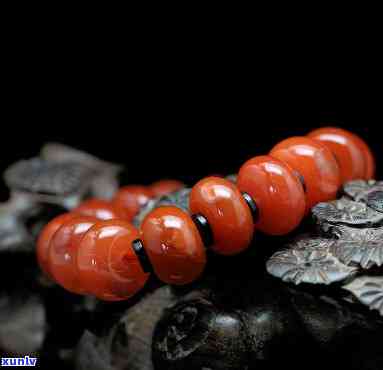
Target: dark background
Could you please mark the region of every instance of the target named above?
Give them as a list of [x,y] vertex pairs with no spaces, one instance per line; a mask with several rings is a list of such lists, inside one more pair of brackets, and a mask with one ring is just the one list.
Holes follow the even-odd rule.
[[325,122],[336,123],[355,132],[365,139],[377,156],[378,167],[382,152],[380,130],[382,119],[382,77],[380,41],[375,40],[379,23],[371,20],[365,26],[360,20],[337,13],[336,8],[317,7],[314,12],[319,18],[299,16],[301,22],[296,23],[283,12],[268,20],[259,13],[249,15],[252,19],[219,16],[216,12],[213,22],[207,9],[195,19],[182,14],[178,17],[161,17],[148,11],[142,14],[115,14],[110,17],[106,8],[102,18],[93,14],[99,9],[88,9],[85,14],[80,7],[65,17],[67,9],[43,19],[22,16],[6,30],[1,48],[2,62],[1,79],[0,170],[17,159],[35,156],[44,142],[54,140],[78,147],[106,159],[127,164],[131,181],[146,183],[164,177],[174,177],[192,183],[201,177],[213,173],[234,173],[248,157],[267,152],[280,140],[292,135],[302,135]]
[[379,160],[382,155],[380,128],[383,117],[379,59],[366,41],[363,45],[365,50],[357,50],[354,44],[347,50],[345,40],[334,39],[332,44],[323,41],[318,44],[308,42],[294,46],[281,35],[277,42],[257,41],[232,37],[216,39],[195,34],[195,42],[191,42],[191,37],[179,38],[163,38],[153,33],[151,38],[141,42],[134,34],[121,41],[121,35],[88,37],[84,34],[69,33],[67,26],[60,34],[49,35],[49,29],[44,30],[43,37],[26,32],[15,42],[3,49],[5,67],[2,74],[2,110],[0,146],[0,170],[16,160],[35,156],[44,142],[57,141],[83,149],[105,159],[126,164],[130,182],[145,184],[161,178],[177,178],[191,184],[205,175],[235,173],[244,161],[253,156],[267,153],[278,141],[293,135],[303,135],[312,129],[324,124],[334,124],[351,130],[367,141],[376,156],[380,175]]
[[345,105],[326,99],[307,104],[307,100],[293,101],[286,96],[286,100],[270,98],[266,103],[255,96],[251,99],[243,93],[238,96],[231,90],[226,94],[221,91],[207,92],[195,89],[191,92],[185,92],[188,88],[184,87],[177,92],[173,91],[154,96],[135,97],[122,102],[116,102],[106,93],[91,97],[67,90],[68,96],[59,95],[54,100],[48,93],[38,98],[21,100],[10,109],[10,115],[2,118],[2,138],[0,164],[2,170],[13,161],[37,155],[42,143],[49,141],[56,141],[71,145],[108,160],[125,164],[128,169],[129,180],[134,183],[148,183],[161,178],[175,178],[191,183],[208,174],[227,174],[236,172],[244,161],[255,155],[265,154],[279,141],[294,135],[304,135],[312,129],[324,125],[334,125],[346,128],[359,135],[367,142],[375,154],[378,166],[378,177],[380,173],[379,159],[383,156],[380,129],[382,118],[380,106],[367,106],[361,103]]

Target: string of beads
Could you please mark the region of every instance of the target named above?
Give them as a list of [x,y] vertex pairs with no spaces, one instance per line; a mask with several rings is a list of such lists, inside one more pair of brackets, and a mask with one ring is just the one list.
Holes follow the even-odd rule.
[[238,172],[237,183],[215,176],[206,177],[195,184],[191,191],[189,201],[190,214],[174,206],[159,207],[148,214],[138,230],[130,223],[137,212],[150,198],[174,191],[182,187],[182,183],[171,180],[160,181],[148,187],[133,185],[121,188],[112,201],[93,199],[86,201],[69,213],[58,216],[45,226],[40,235],[37,245],[37,257],[43,271],[59,284],[71,292],[82,294],[92,294],[100,299],[113,301],[127,299],[143,288],[152,272],[164,283],[180,285],[189,283],[197,279],[202,273],[206,264],[206,246],[218,254],[233,255],[246,249],[252,241],[254,232],[260,231],[270,235],[283,235],[293,231],[316,203],[335,199],[338,190],[343,183],[355,179],[369,179],[374,176],[375,164],[371,151],[361,138],[345,130],[331,127],[314,130],[305,137],[291,137],[277,144],[268,155],[257,156],[245,162]]

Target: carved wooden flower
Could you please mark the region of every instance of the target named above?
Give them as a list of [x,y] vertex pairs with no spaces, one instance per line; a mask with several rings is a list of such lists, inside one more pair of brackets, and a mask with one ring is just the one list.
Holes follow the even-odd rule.
[[295,243],[293,249],[289,249],[277,252],[268,260],[266,267],[268,272],[272,275],[281,279],[286,282],[291,282],[297,285],[301,283],[322,284],[329,284],[343,280],[353,275],[357,272],[357,268],[345,265],[330,253],[330,248],[334,242],[334,240],[322,238],[302,238]]
[[312,213],[319,225],[332,224],[342,224],[357,227],[377,225],[383,221],[383,214],[375,211],[363,203],[353,201],[346,198],[341,198],[341,199],[329,202],[316,204],[312,209]]
[[377,310],[382,317],[383,315],[383,277],[362,276],[354,279],[353,281],[342,287],[349,291],[363,304],[367,306],[372,310]]
[[369,180],[353,180],[344,184],[343,189],[344,194],[356,201],[365,201],[369,193],[375,191],[379,190],[383,191],[383,181]]
[[336,243],[333,244],[330,249],[331,253],[341,261],[347,265],[351,263],[359,264],[362,268],[367,269],[375,265],[379,266],[383,266],[383,227],[358,229],[341,225],[333,229],[339,238]]

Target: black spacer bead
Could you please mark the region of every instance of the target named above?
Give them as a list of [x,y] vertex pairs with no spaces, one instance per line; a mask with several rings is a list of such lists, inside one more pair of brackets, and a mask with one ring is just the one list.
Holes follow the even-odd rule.
[[212,245],[214,241],[213,234],[210,226],[207,219],[202,215],[200,214],[193,214],[191,217],[196,226],[200,233],[203,242],[206,248]]
[[134,251],[138,258],[144,271],[144,272],[148,273],[153,272],[153,267],[149,258],[145,250],[143,243],[141,239],[137,239],[132,242],[132,246]]
[[294,170],[294,173],[298,178],[302,185],[304,191],[306,194],[307,189],[305,181],[303,176],[298,171]]
[[253,217],[254,222],[257,221],[257,220],[259,216],[259,211],[257,206],[255,202],[251,196],[248,193],[244,192],[243,191],[242,195],[244,199],[249,207]]

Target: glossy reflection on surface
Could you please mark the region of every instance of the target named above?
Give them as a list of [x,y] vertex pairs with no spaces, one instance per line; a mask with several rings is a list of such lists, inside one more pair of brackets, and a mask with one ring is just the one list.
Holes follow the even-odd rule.
[[77,255],[77,265],[80,282],[84,289],[104,300],[120,300],[129,298],[141,289],[145,284],[150,274],[144,272],[142,268],[139,260],[132,247],[132,242],[139,237],[138,230],[132,225],[122,220],[107,220],[97,222],[87,233],[81,241]]
[[178,207],[159,207],[147,215],[142,224],[141,229],[141,233],[144,247],[156,274],[161,281],[170,284],[180,285],[189,283],[197,279],[203,271],[206,263],[206,255],[204,246],[201,237],[197,228],[188,214]]
[[87,293],[79,283],[76,262],[76,255],[81,240],[85,233],[97,222],[96,218],[88,216],[78,216],[80,217],[75,217],[63,223],[61,227],[54,234],[51,241],[49,251],[49,261],[50,271],[55,280],[61,285],[68,290],[75,293]]
[[297,176],[294,174],[292,169],[282,162],[269,156],[257,156],[247,161],[241,168],[238,174],[237,185],[240,190],[249,194],[256,203],[258,211],[258,216],[255,225],[256,229],[271,235],[283,235],[288,233],[294,229],[300,224],[305,212],[305,195],[303,187]]
[[43,229],[38,237],[36,250],[37,258],[39,264],[42,270],[50,277],[52,277],[50,272],[49,261],[49,249],[51,240],[56,231],[67,221],[79,216],[72,213],[66,213],[56,217],[47,224]]
[[83,215],[96,217],[96,218],[101,220],[118,219],[127,219],[128,217],[126,211],[122,208],[108,201],[94,198],[95,199],[90,199],[85,201],[72,211],[72,212]]
[[317,203],[334,199],[341,184],[339,167],[335,158],[331,151],[325,146],[317,141],[307,137],[292,137],[281,142],[274,147],[270,152],[270,156],[288,164],[292,169],[297,171],[303,177],[306,188],[306,214]]
[[368,160],[360,142],[361,140],[355,135],[343,129],[330,127],[326,127],[315,130],[309,133],[308,137],[319,141],[331,150],[338,162],[342,179],[342,183],[357,179],[365,179],[369,171],[368,168]]
[[247,248],[251,242],[254,230],[254,225],[251,212],[239,189],[231,181],[217,177],[207,177],[198,182],[192,189],[189,202],[191,213],[203,215],[208,221],[212,231],[214,240],[212,248],[218,253],[226,255],[230,255],[238,253]]
[[131,221],[141,208],[149,201],[152,196],[152,193],[147,187],[138,185],[130,185],[121,188],[116,194],[113,199],[112,203],[125,210],[127,215],[127,220]]

